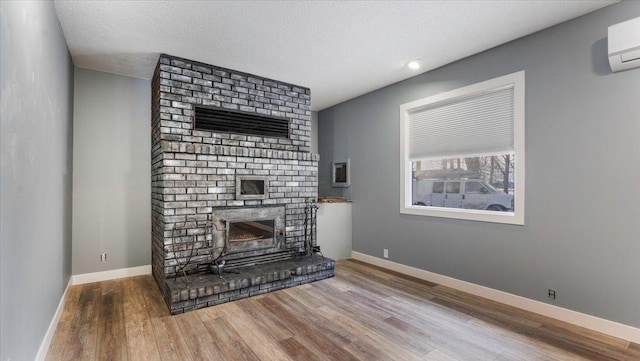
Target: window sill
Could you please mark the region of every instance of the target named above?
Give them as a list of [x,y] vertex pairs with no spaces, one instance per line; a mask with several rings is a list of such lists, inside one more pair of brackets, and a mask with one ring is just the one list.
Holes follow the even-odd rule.
[[400,212],[402,214],[407,214],[421,216],[435,217],[474,221],[506,224],[519,225],[524,225],[524,219],[516,212],[503,212],[465,209],[423,206],[416,206],[411,205],[401,207]]

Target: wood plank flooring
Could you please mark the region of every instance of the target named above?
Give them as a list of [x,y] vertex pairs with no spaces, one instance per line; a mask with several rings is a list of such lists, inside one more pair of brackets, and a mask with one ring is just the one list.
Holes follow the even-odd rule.
[[157,287],[150,275],[76,286],[69,288],[64,310],[47,356],[47,360],[283,360],[419,360],[423,361],[514,360],[640,360],[640,345],[584,329],[431,283],[414,279],[352,260],[337,262],[336,277],[317,282],[174,316],[170,315]]

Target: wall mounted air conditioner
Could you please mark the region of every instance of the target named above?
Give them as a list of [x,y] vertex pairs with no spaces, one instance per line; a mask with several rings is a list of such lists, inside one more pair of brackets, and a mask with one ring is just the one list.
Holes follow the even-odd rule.
[[640,67],[640,17],[617,24],[613,25],[608,28],[608,55],[611,68],[613,72]]

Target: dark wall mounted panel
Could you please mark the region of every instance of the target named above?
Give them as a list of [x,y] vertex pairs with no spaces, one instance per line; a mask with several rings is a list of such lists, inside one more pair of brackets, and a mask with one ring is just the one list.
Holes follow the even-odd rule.
[[284,118],[262,116],[252,113],[237,111],[232,111],[222,108],[198,106],[195,109],[195,129],[212,131],[275,137],[282,138],[289,138],[289,121]]

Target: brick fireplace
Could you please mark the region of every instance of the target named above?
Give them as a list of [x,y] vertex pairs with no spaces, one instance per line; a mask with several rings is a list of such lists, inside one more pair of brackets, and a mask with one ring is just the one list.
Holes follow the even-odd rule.
[[317,197],[318,183],[317,179],[318,155],[309,152],[310,132],[310,89],[278,81],[162,54],[152,80],[152,272],[172,313],[180,313],[333,276],[334,262],[310,251],[316,244],[312,206]]

